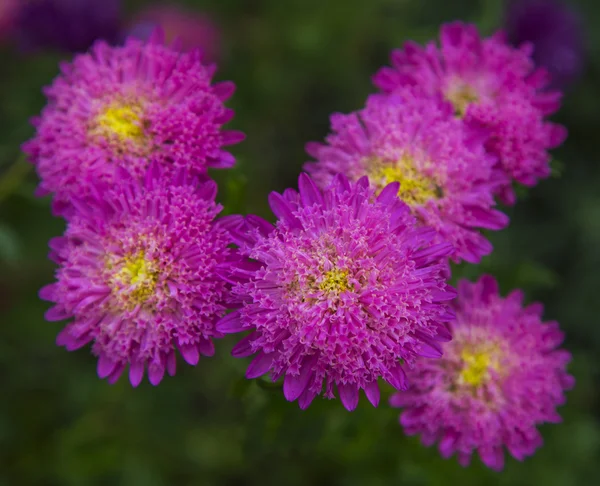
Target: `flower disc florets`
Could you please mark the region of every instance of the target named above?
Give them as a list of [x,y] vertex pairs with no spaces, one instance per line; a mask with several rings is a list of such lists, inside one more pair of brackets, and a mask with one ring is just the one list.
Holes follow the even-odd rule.
[[496,281],[490,276],[483,276],[475,285],[463,280],[459,285],[459,296],[455,304],[457,319],[452,325],[453,341],[443,346],[444,356],[439,360],[419,360],[408,373],[410,384],[408,391],[395,394],[389,401],[393,406],[405,408],[399,420],[408,435],[420,434],[424,445],[431,445],[439,441],[439,452],[446,458],[456,453],[461,464],[465,466],[469,464],[473,452],[477,452],[488,467],[499,470],[504,466],[504,447],[519,461],[530,455],[543,443],[537,428],[543,422],[560,422],[556,407],[565,403],[564,390],[572,387],[575,379],[566,373],[566,364],[570,361],[571,353],[557,348],[564,340],[556,322],[541,323],[542,306],[538,304],[522,307],[522,292],[514,291],[505,298],[500,297]]
[[306,168],[322,188],[326,187],[337,173],[343,173],[354,181],[366,175],[379,191],[391,182],[400,182],[398,197],[408,204],[419,221],[434,228],[439,234],[440,239],[451,242],[455,248],[452,256],[455,261],[464,260],[475,263],[492,251],[492,245],[478,230],[483,229],[499,230],[507,225],[508,219],[504,214],[494,209],[493,192],[506,181],[493,167],[495,159],[486,154],[483,144],[484,138],[480,130],[471,130],[453,116],[451,106],[435,96],[425,96],[418,89],[404,88],[390,96],[376,95],[369,98],[365,108],[349,115],[337,114],[332,116],[332,132],[326,139],[326,144],[311,143],[307,146],[308,152],[318,161],[306,164]]
[[148,43],[131,38],[122,46],[112,47],[101,41],[97,42],[87,54],[77,55],[72,63],[63,63],[61,75],[44,91],[49,101],[41,115],[33,121],[38,133],[23,148],[37,168],[41,181],[38,193],[44,194],[56,192],[55,210],[59,212],[73,195],[80,196],[92,182],[100,180],[110,183],[114,179],[117,167],[123,167],[141,179],[149,164],[149,160],[159,163],[167,176],[183,168],[194,176],[205,174],[208,167],[225,168],[234,165],[234,158],[223,148],[244,138],[240,132],[222,130],[222,125],[232,118],[234,112],[224,107],[223,102],[233,94],[234,86],[229,82],[210,84],[216,66],[202,64],[200,51],[194,50],[184,54],[163,44],[158,30]]
[[197,364],[200,354],[209,356],[214,353],[212,338],[223,336],[215,330],[215,321],[222,317],[226,309],[227,284],[217,274],[217,267],[226,266],[232,257],[227,231],[214,219],[222,208],[215,204],[216,185],[211,181],[199,185],[181,173],[172,178],[165,178],[154,164],[141,183],[122,171],[111,189],[101,184],[90,189],[95,196],[73,201],[77,210],[71,217],[64,236],[51,241],[52,257],[59,265],[56,282],[42,289],[40,296],[57,304],[46,313],[47,320],[73,319],[57,337],[57,343],[72,351],[93,341],[92,351],[98,358],[98,375],[116,381],[128,363],[130,381],[136,387],[142,379],[146,367],[151,383],[158,384],[166,371],[173,375],[175,371],[175,353],[177,348],[189,364]]
[[435,231],[418,226],[408,207],[396,197],[400,186],[396,183],[390,184],[377,196],[365,177],[352,185],[344,176],[337,176],[327,191],[321,192],[307,175],[300,175],[299,192],[289,189],[282,194],[271,193],[270,205],[278,220],[275,226],[255,216],[229,218],[228,224],[241,253],[250,258],[230,273],[233,296],[238,298],[241,308],[222,319],[216,329],[226,333],[252,330],[232,351],[236,358],[256,354],[245,375],[250,379],[270,372],[273,382],[282,377],[284,396],[291,401],[298,399],[301,407],[305,409],[319,393],[333,399],[335,386],[344,406],[350,411],[357,406],[360,389],[364,389],[368,399],[376,406],[379,400],[378,378],[382,378],[398,389],[406,387],[403,364],[411,365],[417,355],[440,357],[440,342],[450,339],[446,323],[454,317],[446,302],[456,294],[446,283],[447,271],[446,259],[452,247],[447,243],[434,243]]
[[564,127],[546,121],[546,117],[558,109],[561,96],[559,92],[544,90],[548,83],[547,74],[543,69],[536,69],[531,57],[531,46],[525,45],[517,49],[511,47],[501,32],[489,38],[481,39],[475,26],[456,22],[442,26],[439,47],[433,42],[423,47],[411,42],[407,43],[402,50],[393,51],[391,58],[392,67],[384,67],[374,77],[374,83],[386,94],[407,86],[417,86],[427,94],[441,96],[452,105],[456,116],[468,125],[488,131],[489,137],[486,142],[486,149],[498,159],[499,166],[507,176],[507,184],[498,191],[506,202],[514,202],[514,194],[508,184],[512,180],[528,186],[534,186],[540,178],[546,177],[550,174],[548,150],[561,144],[567,135]]

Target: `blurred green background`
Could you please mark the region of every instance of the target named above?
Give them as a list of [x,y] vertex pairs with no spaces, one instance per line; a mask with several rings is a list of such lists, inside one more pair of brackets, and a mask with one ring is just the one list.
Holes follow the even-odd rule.
[[[545,446],[522,464],[510,458],[503,473],[487,471],[477,460],[465,470],[453,460],[441,460],[436,449],[421,447],[418,439],[405,437],[397,423],[398,412],[384,403],[374,410],[362,396],[357,412],[347,413],[338,401],[316,400],[307,412],[285,401],[280,390],[242,379],[247,360],[235,360],[228,355],[235,338],[219,342],[216,358],[204,358],[195,369],[179,362],[177,375],[155,388],[146,382],[133,390],[125,377],[112,386],[96,378],[96,363],[87,348],[70,354],[53,343],[62,324],[44,322],[43,314],[48,305],[37,298],[38,289],[53,279],[53,264],[46,259],[48,238],[61,234],[64,223],[50,216],[49,201],[32,197],[37,177],[19,155],[19,145],[34,133],[27,118],[38,113],[45,101],[39,90],[58,74],[57,62],[70,56],[49,51],[25,55],[7,45],[0,49],[0,428],[0,486],[47,486],[362,485],[600,485],[600,402],[598,391],[600,352],[600,250],[600,167],[598,130],[600,126],[600,4],[595,0],[570,1],[585,17],[588,43],[587,72],[567,94],[558,119],[569,127],[570,137],[556,154],[555,175],[527,193],[509,213],[513,221],[507,230],[490,236],[496,251],[481,264],[458,270],[472,278],[489,271],[499,278],[503,291],[522,286],[530,300],[540,300],[546,304],[545,318],[559,320],[568,337],[565,344],[575,355],[570,369],[578,381],[561,411],[564,423],[542,427]],[[230,127],[246,131],[248,139],[233,150],[240,163],[232,172],[215,174],[227,212],[253,212],[267,216],[267,192],[293,186],[305,157],[304,142],[321,139],[327,133],[329,113],[358,109],[372,88],[369,76],[388,61],[389,50],[410,38],[423,43],[437,34],[440,23],[457,19],[475,22],[486,35],[502,25],[502,0],[201,0],[181,3],[211,14],[223,30],[223,53],[217,78],[234,80],[239,88],[229,104],[237,113]],[[125,18],[144,6],[145,1],[125,2]]]

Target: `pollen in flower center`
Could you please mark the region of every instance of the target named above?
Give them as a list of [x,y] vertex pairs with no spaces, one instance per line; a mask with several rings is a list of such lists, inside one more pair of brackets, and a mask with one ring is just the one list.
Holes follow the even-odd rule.
[[122,141],[127,140],[138,141],[142,139],[144,135],[141,118],[141,111],[139,107],[133,104],[112,104],[103,110],[96,118],[96,125],[102,135],[116,137]]
[[139,252],[138,254],[126,257],[115,265],[111,266],[112,270],[118,269],[113,275],[110,282],[113,293],[121,300],[125,307],[130,308],[147,301],[150,296],[154,294],[158,278],[158,273],[154,268],[153,262],[146,259],[144,252]]
[[498,365],[497,358],[494,348],[478,349],[480,350],[464,349],[461,354],[461,358],[463,363],[463,367],[460,373],[459,382],[465,384],[477,387],[487,382],[490,376],[490,370],[498,370]]
[[382,188],[393,182],[400,182],[400,187],[398,197],[411,206],[423,204],[429,200],[439,197],[439,189],[433,180],[423,175],[415,168],[411,158],[406,156],[393,163],[387,163],[377,160],[370,162],[369,179]]
[[454,107],[456,115],[460,118],[465,116],[468,106],[472,103],[479,101],[479,96],[475,89],[466,83],[458,83],[449,88],[446,93],[446,98]]
[[348,281],[348,271],[344,271],[337,269],[332,269],[324,274],[324,278],[319,285],[319,290],[328,293],[340,293],[351,289],[351,286]]

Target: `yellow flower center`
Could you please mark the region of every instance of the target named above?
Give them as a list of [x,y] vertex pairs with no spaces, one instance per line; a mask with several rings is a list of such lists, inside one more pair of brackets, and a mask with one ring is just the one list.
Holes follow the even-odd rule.
[[339,293],[352,289],[348,281],[348,271],[342,271],[338,269],[334,269],[325,273],[323,280],[319,283],[319,290],[329,293]]
[[109,270],[119,268],[109,281],[114,294],[121,298],[126,308],[132,308],[147,301],[150,296],[154,294],[158,277],[158,273],[153,262],[146,259],[143,250],[135,255],[126,256],[123,260],[115,265],[109,265]]
[[381,188],[393,182],[399,182],[401,185],[397,196],[409,205],[421,205],[431,199],[439,197],[439,189],[432,179],[420,173],[414,166],[412,160],[408,157],[404,157],[394,163],[387,163],[377,160],[371,162],[369,170],[369,177],[372,182]]
[[103,135],[107,137],[116,137],[122,141],[128,140],[137,141],[141,141],[144,137],[141,115],[141,110],[139,106],[132,104],[117,104],[110,105],[97,116],[96,121],[97,130]]
[[479,97],[475,89],[467,84],[463,83],[457,83],[446,92],[446,98],[454,107],[456,115],[460,118],[465,116],[468,106],[472,103],[479,101]]
[[490,370],[499,370],[498,353],[498,349],[492,345],[483,349],[477,349],[467,348],[462,351],[461,356],[463,363],[463,367],[459,376],[459,383],[466,384],[475,387],[481,386],[487,382],[490,376]]

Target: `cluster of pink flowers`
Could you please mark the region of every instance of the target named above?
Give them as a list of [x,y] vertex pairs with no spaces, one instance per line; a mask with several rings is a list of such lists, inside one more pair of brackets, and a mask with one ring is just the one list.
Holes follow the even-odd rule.
[[42,289],[40,296],[56,304],[45,314],[48,320],[73,319],[57,337],[57,344],[73,350],[92,342],[92,351],[98,358],[98,376],[116,381],[128,365],[131,384],[137,387],[146,372],[151,383],[158,384],[165,373],[174,374],[177,349],[186,361],[195,366],[201,356],[214,354],[213,338],[221,337],[215,323],[226,313],[230,285],[218,275],[220,267],[236,261],[227,229],[216,218],[222,207],[215,202],[217,185],[208,177],[207,168],[229,168],[236,162],[225,146],[243,140],[242,133],[222,129],[234,114],[222,103],[235,91],[232,82],[211,83],[216,66],[204,64],[198,49],[183,53],[166,46],[158,29],[147,43],[130,37],[123,46],[112,47],[100,40],[89,53],[76,56],[72,63],[61,66],[63,72],[45,92],[49,103],[33,122],[37,130],[35,137],[23,146],[41,178],[38,195],[53,193],[53,211],[67,220],[65,235],[50,242],[51,258],[59,264],[55,283]]
[[158,32],[146,43],[132,38],[118,48],[100,42],[66,66],[47,92],[48,104],[34,124],[38,132],[24,147],[41,179],[39,194],[54,194],[53,211],[67,220],[66,234],[51,241],[51,258],[59,265],[55,282],[41,289],[41,297],[56,304],[45,314],[48,321],[71,319],[56,341],[70,351],[91,343],[100,376],[114,383],[127,368],[131,385],[138,386],[146,373],[152,385],[176,369],[177,351],[189,365],[214,353],[213,339],[245,332],[231,353],[237,358],[253,356],[245,375],[250,380],[267,374],[273,382],[281,381],[284,397],[306,409],[316,397],[338,398],[348,411],[358,407],[361,389],[372,406],[379,406],[381,380],[396,389],[389,404],[403,409],[400,421],[407,434],[420,434],[425,445],[437,443],[444,458],[456,453],[465,466],[476,451],[486,465],[497,470],[503,467],[503,446],[518,460],[530,455],[542,443],[536,425],[560,420],[556,409],[575,380],[565,372],[571,354],[559,348],[563,338],[557,323],[542,323],[539,303],[524,307],[520,290],[501,298],[494,279],[486,275],[474,284],[460,280],[457,291],[449,284],[452,262],[478,263],[494,249],[482,230],[501,230],[509,220],[496,206],[496,199],[514,204],[513,182],[531,186],[549,173],[549,149],[561,143],[566,131],[546,118],[558,108],[560,93],[546,91],[546,73],[533,67],[529,47],[511,48],[500,34],[482,40],[473,26],[456,23],[442,27],[440,48],[434,42],[423,48],[411,43],[392,55],[393,68],[383,68],[373,79],[382,92],[370,95],[364,108],[350,114],[334,114],[325,143],[308,143],[307,150],[313,159],[298,180],[298,188],[268,195],[275,223],[254,215],[217,217],[216,186],[206,170],[231,167],[235,160],[224,147],[242,140],[242,133],[222,129],[234,114],[222,104],[233,93],[233,83],[211,83],[214,66],[204,64],[198,51],[179,52],[164,45]]

